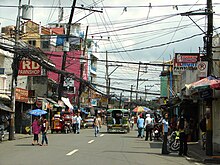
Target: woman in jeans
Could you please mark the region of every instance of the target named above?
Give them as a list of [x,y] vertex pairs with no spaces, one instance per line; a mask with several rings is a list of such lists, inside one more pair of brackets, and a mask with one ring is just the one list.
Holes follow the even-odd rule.
[[48,144],[47,134],[48,126],[48,122],[46,118],[44,117],[46,116],[42,116],[42,124],[41,128],[42,134],[42,141],[41,145],[44,145],[44,140],[46,143],[46,147]]

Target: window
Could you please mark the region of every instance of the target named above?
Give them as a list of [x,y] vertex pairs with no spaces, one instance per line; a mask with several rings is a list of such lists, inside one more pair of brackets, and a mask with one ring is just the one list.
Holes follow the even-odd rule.
[[28,43],[33,46],[35,47],[36,45],[36,40],[29,40]]
[[42,41],[42,49],[48,49],[49,47],[50,42],[48,40],[46,41]]

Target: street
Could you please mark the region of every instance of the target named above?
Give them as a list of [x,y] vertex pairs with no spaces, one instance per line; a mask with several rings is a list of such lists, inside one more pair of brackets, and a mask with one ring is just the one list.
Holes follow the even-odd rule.
[[65,165],[86,165],[90,164],[99,165],[122,165],[120,164],[139,165],[149,164],[158,165],[173,165],[182,164],[186,165],[191,164],[201,164],[193,161],[189,161],[184,157],[179,157],[176,152],[169,155],[161,155],[161,142],[148,141],[144,141],[144,139],[138,138],[136,136],[136,131],[132,131],[127,134],[123,134],[117,133],[107,134],[105,126],[104,126],[101,131],[98,137],[94,137],[94,133],[93,129],[82,129],[80,134],[48,134],[49,140],[49,146],[31,146],[32,138],[26,138],[10,141],[6,141],[0,144],[0,165],[29,165],[33,164],[50,165],[64,164]]

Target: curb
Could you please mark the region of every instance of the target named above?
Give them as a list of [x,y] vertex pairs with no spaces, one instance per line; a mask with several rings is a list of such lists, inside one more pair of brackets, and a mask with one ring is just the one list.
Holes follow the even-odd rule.
[[213,157],[203,156],[198,153],[191,151],[189,151],[189,153],[190,157],[186,157],[186,158],[188,161],[197,162],[204,163],[205,165],[205,163],[220,164],[220,156],[219,158]]

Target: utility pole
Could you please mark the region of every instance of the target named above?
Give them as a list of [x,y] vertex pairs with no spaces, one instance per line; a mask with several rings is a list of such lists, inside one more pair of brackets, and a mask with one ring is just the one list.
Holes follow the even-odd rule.
[[87,41],[88,29],[88,25],[86,28],[86,32],[83,47],[84,45],[83,49],[83,53],[81,57],[80,68],[80,85],[79,90],[78,103],[78,107],[79,109],[81,105],[79,104],[81,104],[80,101],[81,96],[83,89],[83,79],[84,65],[84,60],[86,49]]
[[[213,71],[213,61],[212,46],[213,28],[213,15],[212,0],[207,0],[207,11],[208,23],[207,30],[206,53],[208,54],[206,54],[208,61],[208,74],[209,76],[212,75]],[[212,99],[211,99],[207,101],[207,106],[206,110],[208,114],[207,115],[207,124],[206,141],[206,155],[211,156],[213,155],[213,122],[212,105]]]
[[[66,59],[69,46],[69,42],[70,32],[71,25],[73,17],[76,4],[76,0],[73,1],[73,2],[71,11],[68,24],[67,25],[66,41],[66,44],[64,46],[64,52],[62,61],[62,65],[61,69],[64,70],[65,70],[66,66]],[[60,80],[58,92],[58,99],[61,100],[61,98],[63,95],[63,88],[64,80],[64,76],[62,73],[60,76]],[[67,47],[67,48],[65,47],[66,45]]]
[[110,87],[110,80],[109,82],[110,78],[109,80],[108,67],[109,67],[108,64],[108,53],[106,50],[106,87],[107,101],[107,107],[106,107],[108,110],[109,96],[110,92],[109,94],[110,89],[109,91]]
[[130,98],[130,109],[131,111],[132,103],[132,95],[133,89],[133,85],[131,85]]
[[137,78],[136,91],[136,103],[138,99],[138,88],[139,84],[138,86],[139,82],[140,68],[141,62],[139,62],[138,73]]
[[122,93],[121,91],[120,95],[119,108],[122,108],[122,104],[121,106],[122,102]]
[[[15,122],[15,104],[16,98],[15,98],[17,82],[17,78],[19,66],[19,58],[17,53],[15,50],[15,52],[12,65],[12,72],[11,89],[11,104],[12,112],[10,118],[10,123],[9,136],[9,140],[14,140]],[[20,27],[20,23],[21,5],[21,0],[19,0],[18,11],[17,19],[16,21],[15,38],[15,49],[17,49],[18,42],[19,38]]]
[[146,84],[145,86],[145,102],[147,98],[147,93]]

